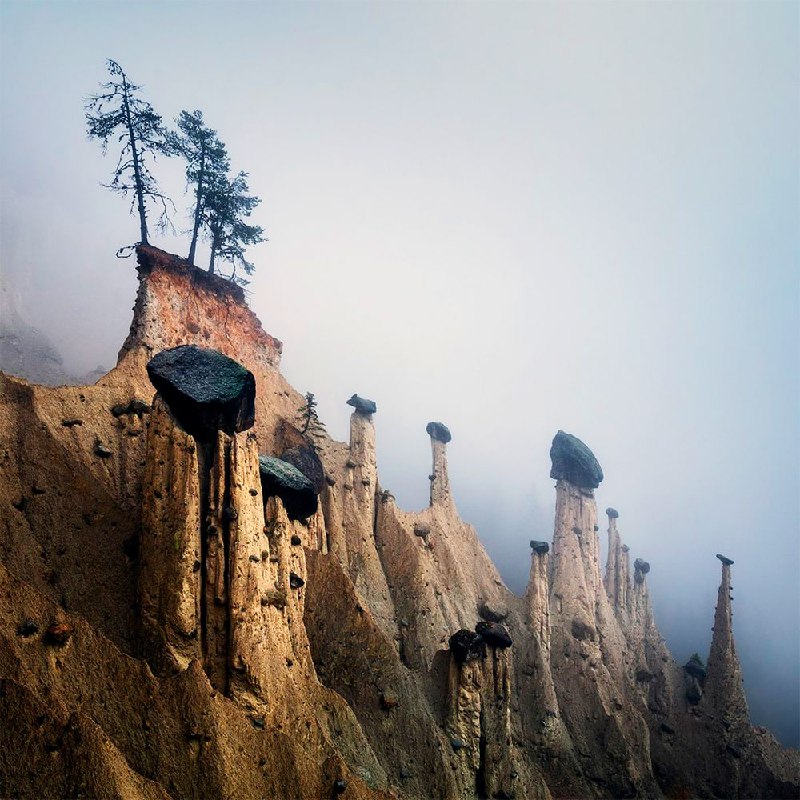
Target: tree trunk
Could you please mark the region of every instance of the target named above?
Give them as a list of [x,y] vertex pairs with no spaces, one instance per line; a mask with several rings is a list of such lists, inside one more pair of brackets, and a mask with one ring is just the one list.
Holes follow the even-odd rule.
[[131,116],[129,102],[129,92],[126,75],[120,70],[122,75],[123,85],[123,105],[129,139],[132,151],[132,158],[137,199],[137,206],[140,219],[140,229],[141,243],[148,244],[148,238],[143,190],[139,161],[139,156],[137,148]]
[[215,231],[212,235],[211,249],[210,260],[208,269],[209,273],[214,274],[215,270],[215,258],[217,250],[218,244],[218,237]]
[[196,203],[194,215],[193,230],[188,259],[190,263],[194,264],[196,248],[201,220],[201,210],[205,161],[206,141],[204,137],[201,147],[201,154],[200,167],[196,192]]

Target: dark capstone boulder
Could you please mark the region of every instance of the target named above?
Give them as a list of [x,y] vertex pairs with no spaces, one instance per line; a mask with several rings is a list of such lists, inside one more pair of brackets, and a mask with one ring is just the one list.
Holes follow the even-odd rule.
[[603,479],[602,469],[591,450],[577,437],[559,430],[554,438],[551,446],[550,455],[552,465],[550,477],[557,480],[565,480],[577,487],[587,490],[597,488]]
[[346,402],[346,404],[353,407],[357,413],[366,416],[376,413],[377,409],[376,403],[371,400],[359,397],[357,394],[353,394]]
[[725,565],[729,565],[729,566],[734,564],[733,560],[721,554],[716,554],[716,557]]
[[486,601],[481,601],[478,606],[478,614],[484,621],[497,623],[502,622],[508,615],[508,608],[503,605],[499,605],[491,604]]
[[548,542],[543,541],[531,540],[530,542],[530,546],[535,553],[542,555],[548,553],[550,547]]
[[629,552],[630,548],[628,545],[624,544],[621,547],[622,552],[626,552],[625,553]]
[[437,422],[429,422],[426,427],[426,431],[432,439],[446,444],[451,441],[451,434],[448,428],[443,423]]
[[634,562],[635,575],[634,576],[636,583],[641,583],[644,581],[644,577],[650,570],[650,564],[638,557]]
[[449,640],[449,647],[458,664],[463,664],[481,658],[483,654],[483,646],[484,642],[482,636],[473,631],[462,629],[452,635]]
[[615,509],[611,507],[607,507],[606,512],[607,516],[612,519],[617,519],[619,516],[619,512]]
[[276,496],[280,498],[290,519],[295,520],[304,520],[315,513],[317,509],[317,496],[312,483],[301,471],[291,464],[281,459],[267,456],[259,456],[259,463],[263,494],[265,498]]
[[323,465],[314,447],[309,444],[305,444],[285,450],[279,458],[295,467],[308,478],[314,487],[314,491],[318,494],[323,490],[325,483],[325,474]]
[[255,405],[255,377],[240,364],[217,351],[192,345],[183,345],[158,353],[147,365],[148,376],[175,416],[188,433],[208,437],[220,429],[230,435],[250,428],[254,425]]
[[302,542],[301,538],[295,534],[291,536],[290,542],[292,546],[299,546],[303,543]]
[[683,667],[686,673],[699,680],[703,681],[706,677],[706,669],[698,654],[694,654]]
[[498,623],[482,621],[477,624],[475,629],[477,634],[479,634],[488,645],[497,648],[507,648],[512,646],[513,641],[505,627]]
[[295,572],[290,572],[290,577],[289,581],[291,589],[297,589],[301,588],[305,585],[305,581],[299,576]]

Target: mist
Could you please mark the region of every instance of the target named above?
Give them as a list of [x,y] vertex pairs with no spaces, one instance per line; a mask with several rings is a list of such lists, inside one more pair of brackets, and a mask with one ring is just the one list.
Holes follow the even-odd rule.
[[[800,336],[799,234],[800,190],[800,27],[795,3],[288,4],[7,2],[0,7],[0,286],[15,295],[21,316],[52,338],[73,375],[112,365],[127,331],[137,284],[133,261],[114,258],[117,248],[136,242],[138,227],[126,201],[105,189],[116,159],[86,139],[82,104],[106,79],[105,58],[117,59],[168,123],[183,109],[201,109],[263,202],[253,214],[270,240],[248,252],[256,266],[248,299],[267,331],[285,342],[282,371],[297,390],[316,393],[321,417],[334,438],[347,439],[350,394],[375,399],[380,481],[407,510],[427,505],[430,450],[424,424],[441,419],[454,433],[448,452],[454,498],[514,592],[525,591],[531,540],[552,538],[554,495],[548,451],[558,428],[577,435],[593,449],[607,476],[596,493],[598,508],[617,507],[622,539],[653,567],[648,578],[657,622],[677,661],[708,652],[719,577],[718,551],[734,558],[734,627],[753,723],[767,725],[785,744],[800,746]],[[165,160],[155,170],[177,207],[177,235],[153,233],[152,244],[185,256],[189,241],[182,167]]]

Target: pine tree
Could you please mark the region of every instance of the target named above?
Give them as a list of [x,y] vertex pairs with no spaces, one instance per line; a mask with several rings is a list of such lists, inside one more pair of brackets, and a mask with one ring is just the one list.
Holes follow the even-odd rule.
[[207,196],[211,188],[226,176],[230,168],[229,159],[225,145],[219,139],[216,131],[206,127],[201,110],[196,110],[192,112],[182,111],[177,121],[178,131],[169,133],[168,138],[171,151],[186,159],[186,175],[187,185],[193,187],[194,199],[192,214],[192,234],[188,257],[189,262],[194,263],[197,243],[203,219]]
[[141,87],[130,82],[122,68],[116,61],[109,59],[107,65],[112,80],[102,85],[102,92],[89,98],[85,106],[88,137],[101,140],[104,156],[107,151],[109,141],[113,138],[122,146],[111,183],[104,186],[126,196],[133,192],[130,213],[136,208],[139,218],[141,243],[148,244],[147,203],[153,201],[160,202],[161,210],[158,224],[162,227],[168,223],[168,198],[160,192],[157,182],[148,165],[159,154],[168,154],[169,150],[161,117],[155,112],[150,104],[137,95]]
[[214,273],[217,258],[231,262],[234,268],[232,279],[240,283],[247,283],[235,275],[236,266],[241,265],[247,274],[252,274],[255,265],[245,259],[244,253],[246,247],[265,241],[262,227],[248,224],[245,220],[250,216],[253,208],[261,202],[259,198],[249,194],[246,172],[239,172],[232,181],[223,175],[216,175],[206,191],[203,219],[211,240],[211,252],[208,272]]

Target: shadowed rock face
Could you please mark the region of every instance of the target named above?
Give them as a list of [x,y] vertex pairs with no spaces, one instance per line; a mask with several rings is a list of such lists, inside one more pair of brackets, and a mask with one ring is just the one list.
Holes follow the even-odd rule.
[[579,488],[590,490],[598,487],[603,478],[602,470],[592,451],[577,437],[559,430],[552,443],[550,454],[552,465],[550,477],[557,480],[565,480]]
[[452,436],[447,426],[439,422],[429,422],[426,427],[426,431],[431,438],[435,440],[446,444],[451,441]]
[[255,382],[253,374],[238,363],[217,351],[190,345],[183,345],[158,353],[147,365],[147,372],[151,381],[186,431],[194,435],[209,436],[220,430],[230,435],[249,429],[254,425],[255,405]]
[[355,411],[363,415],[370,415],[376,413],[377,409],[377,406],[375,402],[371,400],[359,397],[357,394],[353,394],[345,403],[355,409]]
[[305,520],[317,511],[317,496],[312,483],[301,471],[291,464],[281,459],[262,455],[259,459],[259,465],[264,498],[275,496],[281,498],[289,519],[298,520]]

